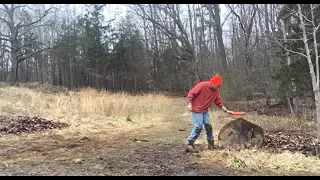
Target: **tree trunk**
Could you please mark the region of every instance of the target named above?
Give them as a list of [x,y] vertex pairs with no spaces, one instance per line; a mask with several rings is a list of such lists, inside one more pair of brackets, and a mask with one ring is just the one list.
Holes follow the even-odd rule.
[[62,77],[63,79],[62,74],[62,66],[60,61],[62,60],[58,60],[58,85],[61,86],[63,85],[62,82],[63,84],[62,80],[63,82]]
[[[74,82],[72,81],[74,81],[73,78],[73,72],[72,67],[73,67],[72,63],[72,59],[70,57],[69,60],[69,79],[70,77],[68,85],[68,89],[71,90],[73,87]],[[75,53],[73,56],[73,62],[75,59]]]
[[[291,30],[291,28],[290,30],[291,24],[290,19],[286,19],[283,21],[283,25],[279,28],[281,28],[283,32],[283,37],[285,45],[283,45],[287,48],[288,48],[287,41],[287,34],[290,34]],[[291,58],[290,53],[291,52],[287,51],[285,53],[286,58],[286,62],[287,62],[285,66],[290,66],[292,62]],[[290,99],[295,98],[287,91],[290,90],[290,88],[289,87],[285,87],[285,88],[287,99]],[[288,101],[288,105],[290,106],[291,114],[292,115],[298,115],[298,113],[294,110],[297,108],[291,108],[291,101]],[[293,88],[293,92],[295,92],[295,87],[294,78],[293,80],[292,78],[290,83]]]
[[221,24],[220,15],[219,4],[214,4],[214,10],[215,16],[214,14],[215,24],[216,28],[217,36],[219,51],[220,56],[223,69],[225,73],[222,73],[227,76],[229,75],[228,70],[227,62],[226,57],[225,48],[223,40],[223,36]]
[[5,72],[6,76],[5,74],[5,80],[7,81],[8,80],[9,66],[9,58],[6,58],[6,74]]
[[[315,72],[311,57],[311,54],[309,46],[308,41],[305,23],[304,22],[303,14],[301,9],[301,5],[299,4],[297,4],[298,8],[298,13],[300,21],[300,26],[302,30],[303,34],[303,40],[306,52],[306,59],[307,57],[310,73],[310,74],[312,81],[313,89],[315,97],[316,111],[316,116],[318,127],[317,139],[320,140],[320,98],[319,79],[319,68],[318,66],[316,68],[316,72]],[[317,64],[318,65],[319,58],[318,53],[317,55],[318,50],[316,46],[315,46],[316,60],[316,66]],[[316,31],[314,23],[314,19],[312,19],[313,27],[313,35],[315,35],[315,31]],[[313,16],[312,5],[311,7],[311,14],[313,18]],[[314,40],[315,45],[316,44],[316,37]]]
[[292,106],[291,99],[288,92],[286,92],[286,96],[288,107],[289,107],[291,116],[295,115],[295,112]]
[[270,31],[269,28],[269,17],[268,8],[268,4],[266,4],[264,5],[265,9],[265,19],[266,31],[267,35],[268,35]]
[[17,54],[14,49],[11,52],[11,64],[12,62],[11,71],[11,81],[13,84],[17,82],[18,81],[17,77],[18,73],[18,69],[17,66],[18,68],[17,58]]
[[51,74],[52,78],[51,76],[52,80],[52,85],[55,85],[53,86],[57,85],[56,74],[56,65],[55,60],[52,54],[54,53],[52,52],[50,52],[51,54],[50,58],[51,62],[50,60],[51,64]]
[[26,77],[25,78],[25,82],[29,82],[30,81],[29,78],[29,63],[28,62],[30,61],[25,61],[25,73],[26,71],[25,75]]
[[314,91],[315,98],[316,112],[317,128],[318,130],[317,139],[320,140],[320,91],[316,91],[315,93]]
[[[157,58],[159,57],[158,54],[159,52],[157,40],[156,26],[153,22],[153,34],[152,38],[153,44],[153,48],[151,49],[154,49],[153,58],[153,83],[154,88],[158,89],[157,84],[157,72],[159,59]],[[150,4],[149,5],[150,11],[150,15],[152,19],[156,20],[156,14],[155,16],[156,11],[154,5]]]

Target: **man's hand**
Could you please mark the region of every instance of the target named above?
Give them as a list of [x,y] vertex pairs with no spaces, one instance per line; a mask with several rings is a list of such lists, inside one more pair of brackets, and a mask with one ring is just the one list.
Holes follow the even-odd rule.
[[224,106],[222,106],[221,109],[227,113],[230,114],[233,112],[228,110],[226,110],[228,109]]
[[187,109],[190,111],[192,111],[192,104],[190,103],[188,103]]
[[229,114],[232,114],[234,112],[232,111],[226,110],[225,112]]

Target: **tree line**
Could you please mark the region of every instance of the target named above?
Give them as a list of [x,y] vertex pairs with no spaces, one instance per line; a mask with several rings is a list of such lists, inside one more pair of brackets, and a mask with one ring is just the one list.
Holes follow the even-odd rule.
[[[132,92],[151,91],[187,92],[196,82],[210,79],[215,73],[223,76],[225,82],[222,91],[227,99],[240,99],[256,92],[262,93],[266,96],[278,96],[284,101],[291,103],[294,98],[307,95],[315,98],[313,83],[318,84],[318,73],[315,80],[310,75],[310,62],[317,71],[318,65],[316,59],[318,58],[317,45],[319,13],[318,5],[302,4],[191,4],[134,4],[122,5],[127,7],[126,16],[115,23],[115,19],[106,20],[103,10],[107,7],[103,4],[83,5],[85,10],[82,14],[73,13],[77,10],[68,5],[30,4],[0,4],[0,80],[13,83],[20,82],[37,82],[68,87],[70,89],[89,86],[100,89],[106,88],[113,91],[128,91]],[[299,16],[299,11],[302,17],[302,22]]]

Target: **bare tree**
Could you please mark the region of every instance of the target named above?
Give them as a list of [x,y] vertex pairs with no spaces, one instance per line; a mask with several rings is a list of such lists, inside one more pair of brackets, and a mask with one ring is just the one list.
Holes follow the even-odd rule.
[[[164,34],[168,37],[175,46],[177,50],[177,54],[176,58],[179,60],[188,64],[191,70],[192,77],[195,78],[195,82],[200,80],[199,75],[199,70],[196,61],[195,51],[192,47],[192,43],[189,38],[187,31],[181,19],[179,11],[179,5],[169,5],[171,4],[160,5],[156,4],[152,6],[157,9],[158,13],[157,20],[153,18],[147,10],[146,6],[139,4],[137,9],[134,11],[141,17],[149,21]],[[170,17],[174,25],[177,29],[172,30],[164,23],[164,19],[163,14]]]
[[222,26],[220,16],[220,12],[219,5],[217,4],[212,4],[214,5],[208,4],[206,6],[212,19],[213,21],[214,19],[214,23],[217,36],[218,46],[219,55],[222,66],[225,73],[223,74],[228,75],[228,69],[226,56],[225,47],[223,40]]
[[17,12],[23,8],[24,12],[26,12],[24,9],[28,7],[27,5],[18,5],[10,4],[12,5],[2,4],[2,8],[0,8],[0,12],[1,11],[5,12],[4,16],[0,17],[0,21],[2,21],[6,25],[9,30],[9,34],[0,34],[3,36],[2,40],[9,42],[7,49],[11,55],[11,81],[14,83],[19,81],[18,72],[18,65],[23,61],[31,57],[40,52],[51,49],[48,47],[41,48],[33,51],[26,52],[23,50],[25,47],[32,46],[34,42],[23,43],[23,39],[26,34],[34,29],[35,27],[44,26],[44,24],[39,23],[51,12],[52,8],[46,9],[44,11],[39,18],[31,22],[24,22],[19,18],[17,16]]
[[[307,57],[308,63],[310,70],[311,80],[312,78],[313,91],[315,95],[316,112],[316,116],[318,125],[318,134],[317,139],[320,140],[320,99],[319,78],[319,61],[318,46],[317,42],[316,33],[320,26],[320,24],[315,24],[314,12],[314,8],[315,8],[313,4],[310,4],[310,7],[312,19],[308,20],[301,10],[301,5],[297,4],[298,8],[298,12],[300,21],[300,25],[303,32],[303,41],[305,46],[306,54],[307,55],[302,55]],[[314,47],[315,57],[316,67],[316,71],[315,71],[312,63],[311,54],[309,46],[309,40],[307,37],[305,21],[306,20],[312,23],[312,31]]]
[[257,7],[254,4],[250,6],[252,6],[251,13],[250,12],[251,17],[242,17],[236,13],[234,9],[229,5],[228,6],[231,11],[237,18],[239,22],[241,28],[243,32],[245,43],[245,55],[244,53],[245,59],[245,64],[248,69],[248,70],[252,68],[253,68],[253,61],[252,63],[253,56],[252,58],[253,47],[255,44],[256,43],[251,44],[250,41],[250,40],[252,33],[254,23],[254,19],[256,15],[257,11]]
[[[278,40],[276,40],[281,47],[290,53],[297,54],[307,59],[309,68],[310,75],[312,82],[313,91],[315,99],[316,111],[316,115],[318,131],[317,139],[320,140],[320,99],[319,76],[319,59],[318,46],[316,34],[320,26],[320,24],[315,21],[315,17],[314,10],[318,5],[310,4],[310,9],[311,19],[307,17],[306,13],[302,9],[301,4],[296,4],[297,10],[286,8],[291,12],[299,18],[299,24],[302,31],[302,35],[301,39],[289,39],[292,41],[303,41],[304,47],[304,52],[300,52],[292,50],[285,46]],[[314,67],[312,60],[312,55],[316,56],[315,57],[315,63],[316,67]],[[287,41],[288,39],[284,39]],[[311,28],[310,26],[311,23]]]

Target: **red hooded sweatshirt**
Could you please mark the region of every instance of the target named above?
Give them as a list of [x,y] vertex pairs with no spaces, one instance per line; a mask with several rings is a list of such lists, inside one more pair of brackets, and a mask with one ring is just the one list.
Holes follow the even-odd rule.
[[187,96],[187,99],[192,102],[192,112],[199,113],[203,113],[208,112],[208,110],[213,103],[220,107],[222,107],[224,105],[218,89],[214,89],[210,81],[205,81],[197,84],[194,88],[190,90]]

